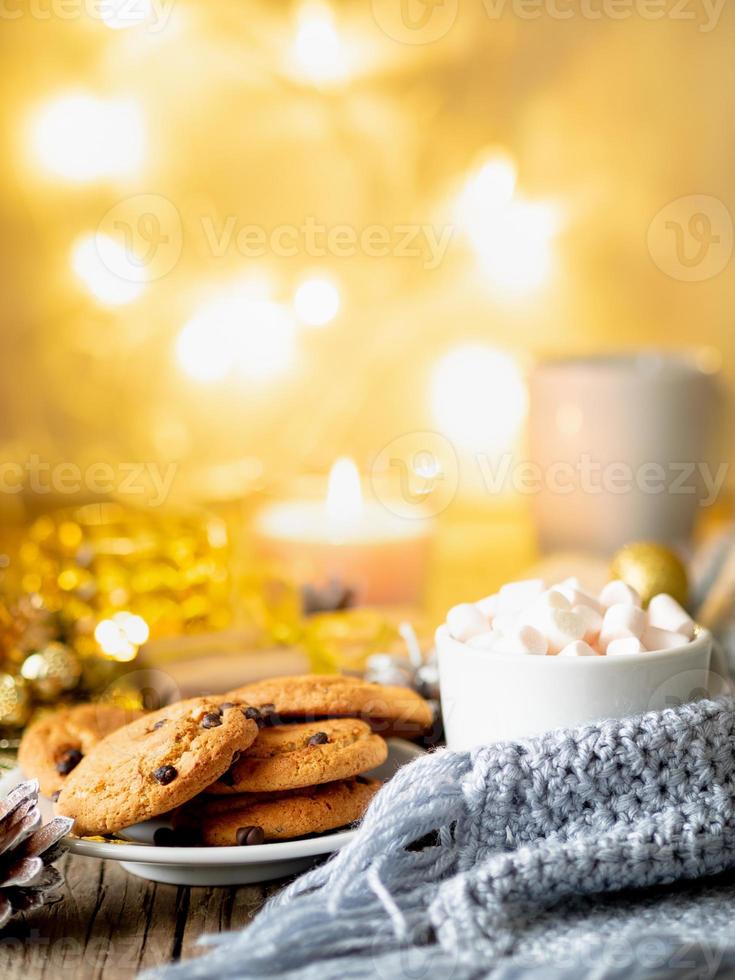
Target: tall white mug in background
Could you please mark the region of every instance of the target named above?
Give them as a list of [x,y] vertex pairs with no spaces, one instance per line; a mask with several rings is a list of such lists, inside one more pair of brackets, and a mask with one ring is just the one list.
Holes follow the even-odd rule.
[[720,463],[712,459],[719,392],[713,377],[685,354],[641,353],[546,360],[537,365],[530,382],[529,438],[531,459],[542,469],[541,489],[533,497],[534,514],[540,542],[543,549],[580,549],[608,554],[627,542],[646,538],[679,545],[689,538],[699,506],[711,501]]

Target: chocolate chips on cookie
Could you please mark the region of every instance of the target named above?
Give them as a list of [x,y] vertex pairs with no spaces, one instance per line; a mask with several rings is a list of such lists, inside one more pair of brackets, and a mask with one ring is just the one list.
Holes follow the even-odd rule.
[[[195,698],[172,705],[132,723],[106,737],[86,755],[68,777],[57,803],[58,813],[75,818],[75,832],[84,836],[109,833],[168,811],[189,800],[225,773],[231,764],[233,753],[248,748],[257,736],[258,726],[239,711],[226,712],[221,718],[221,724],[212,728],[203,727],[201,721],[214,713],[220,719],[218,706],[211,698]],[[166,724],[158,726],[158,722],[165,719]]]
[[[42,790],[57,797],[57,812],[74,818],[74,832],[79,835],[106,835],[168,812],[173,826],[158,827],[154,835],[155,846],[250,846],[334,830],[358,820],[381,783],[365,774],[384,763],[389,748],[371,726],[377,717],[394,724],[407,704],[409,717],[420,726],[431,716],[427,705],[412,692],[370,684],[348,677],[302,677],[273,679],[232,692],[225,699],[204,697],[178,702],[118,728],[106,706],[88,705],[59,712],[28,730],[20,750],[26,774],[43,776]],[[124,720],[120,709],[110,708],[116,719]]]
[[374,734],[366,723],[353,718],[337,718],[305,723],[262,728],[255,742],[230,769],[226,779],[221,779],[206,791],[214,795],[249,792],[270,792],[294,789],[352,777],[382,764],[387,756],[387,745],[381,737]]
[[140,716],[140,712],[126,710],[116,705],[91,703],[62,708],[43,716],[25,730],[18,752],[18,762],[26,777],[39,779],[40,791],[48,797],[61,789],[67,778],[87,753],[104,737]]

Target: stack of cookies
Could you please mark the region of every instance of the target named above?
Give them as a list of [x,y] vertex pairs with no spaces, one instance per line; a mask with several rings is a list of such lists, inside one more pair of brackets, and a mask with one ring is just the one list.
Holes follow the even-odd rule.
[[246,845],[290,839],[344,827],[359,819],[381,783],[362,774],[384,763],[388,753],[384,735],[418,736],[432,723],[430,706],[410,689],[384,686],[342,676],[307,675],[266,680],[242,687],[220,697],[192,698],[129,721],[113,706],[89,705],[60,710],[28,728],[23,738],[18,758],[26,776],[39,778],[42,792],[56,799],[58,813],[75,818],[74,832],[81,836],[108,835],[150,818],[169,813],[169,826],[157,830],[156,844]]

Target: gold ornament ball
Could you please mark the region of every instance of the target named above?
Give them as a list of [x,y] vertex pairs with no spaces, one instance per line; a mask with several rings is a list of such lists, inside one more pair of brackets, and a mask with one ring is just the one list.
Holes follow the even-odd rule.
[[688,579],[686,569],[679,557],[668,547],[652,542],[635,542],[624,546],[613,557],[611,568],[611,577],[622,580],[638,592],[645,606],[655,594],[664,592],[672,596],[685,607],[688,599]]
[[64,644],[54,642],[49,644],[41,650],[28,656],[21,667],[21,674],[30,684],[34,694],[42,701],[54,701],[63,693],[74,689],[78,684],[81,674],[81,665],[76,653]]
[[30,694],[27,682],[21,676],[2,673],[0,677],[0,728],[21,728],[28,720],[32,707]]
[[373,654],[390,650],[398,635],[397,629],[380,610],[369,608],[357,608],[342,611],[319,613],[308,618],[304,633],[304,644],[308,653],[312,671],[316,673],[363,672],[368,658]]

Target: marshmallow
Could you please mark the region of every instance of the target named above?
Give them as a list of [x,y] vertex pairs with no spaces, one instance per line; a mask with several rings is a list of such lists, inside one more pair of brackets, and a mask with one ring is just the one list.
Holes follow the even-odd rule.
[[564,609],[571,609],[571,603],[567,597],[560,591],[554,588],[552,588],[541,595],[540,599],[547,605],[555,608]]
[[609,582],[596,598],[583,590],[578,579],[571,577],[548,589],[540,578],[507,583],[496,593],[472,603],[462,603],[453,607],[447,615],[446,626],[453,638],[479,651],[516,655],[561,655],[565,657],[605,655],[618,656],[646,651],[669,650],[685,645],[692,639],[696,627],[690,616],[671,596],[662,593],[652,599],[647,612],[641,608],[638,593],[620,579]]
[[614,638],[607,646],[606,653],[607,656],[625,656],[640,653],[646,651],[639,638],[632,636]]
[[561,592],[551,589],[540,595],[531,607],[520,616],[520,623],[533,627],[545,636],[548,642],[548,653],[555,654],[569,643],[584,637],[585,627],[583,619],[572,613],[568,600]]
[[486,632],[477,634],[473,636],[467,641],[467,645],[474,649],[485,650],[492,650],[500,635],[491,629]]
[[678,647],[686,645],[689,641],[683,633],[663,629],[653,626],[648,626],[643,633],[641,638],[644,645],[648,651],[652,651],[674,649]]
[[513,582],[502,586],[498,594],[497,609],[498,614],[517,613],[529,605],[543,593],[545,588],[543,580],[539,579],[529,579]]
[[538,630],[528,625],[523,625],[514,631],[501,636],[493,649],[500,653],[514,653],[525,655],[543,655],[547,653],[548,645],[546,637]]
[[571,608],[569,601],[563,594],[554,588],[544,592],[527,608],[518,615],[519,621],[542,629],[551,609],[570,610]]
[[656,595],[650,600],[648,608],[648,618],[650,626],[668,631],[681,633],[688,639],[693,639],[695,623],[678,602],[670,595],[662,593]]
[[639,607],[642,605],[640,597],[636,591],[621,580],[612,580],[606,584],[599,594],[598,598],[600,603],[606,608],[616,604],[625,604]]
[[646,614],[640,609],[626,603],[618,603],[608,607],[604,616],[600,633],[600,643],[601,649],[605,650],[608,644],[615,639],[632,636],[640,639],[647,626]]
[[568,579],[558,585],[554,586],[554,590],[559,592],[567,598],[571,606],[589,606],[601,614],[604,614],[604,606],[593,596],[581,588],[577,579]]
[[446,620],[447,629],[453,638],[460,641],[465,641],[478,634],[488,632],[488,623],[486,619],[473,603],[460,603],[449,610]]
[[563,657],[575,657],[598,656],[597,652],[586,642],[579,640],[568,644],[559,652],[558,656]]
[[518,614],[505,613],[507,614],[499,614],[495,616],[492,622],[493,628],[500,634],[509,634],[514,632],[519,626]]
[[542,627],[536,627],[545,635],[548,642],[548,653],[556,654],[569,644],[575,641],[584,639],[585,625],[583,619],[568,609],[552,607],[547,610]]
[[585,626],[584,639],[587,643],[593,643],[599,635],[602,627],[603,618],[599,611],[587,605],[576,605],[572,607],[572,612],[581,618]]
[[498,600],[498,594],[493,594],[477,601],[475,605],[486,618],[491,621],[497,612]]

